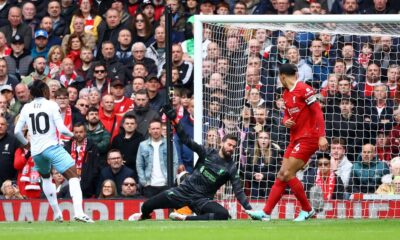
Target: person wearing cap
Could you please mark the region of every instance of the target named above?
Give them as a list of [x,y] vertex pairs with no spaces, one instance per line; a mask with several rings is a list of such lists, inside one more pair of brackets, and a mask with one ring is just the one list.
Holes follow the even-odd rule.
[[146,79],[146,87],[149,98],[149,100],[150,108],[158,112],[165,103],[165,96],[166,92],[165,89],[160,89],[161,85],[160,79],[155,75],[153,74],[149,74]]
[[40,56],[40,57],[44,57],[47,61],[48,53],[49,49],[47,45],[48,43],[48,34],[45,30],[41,29],[39,29],[35,31],[34,38],[34,44],[32,48],[31,49],[31,55],[33,59],[35,59]]
[[[112,1],[110,8],[113,9],[117,10],[119,12],[121,19],[121,23],[124,24],[130,22],[132,17],[128,12],[126,7],[125,5],[125,1],[123,0],[112,0],[111,3]],[[105,14],[103,16],[105,19]]]
[[143,1],[141,4],[140,8],[142,12],[148,19],[148,20],[153,27],[154,28],[157,24],[158,26],[158,20],[155,20],[155,7],[154,3],[150,0],[143,0]]
[[215,9],[216,6],[215,6],[213,1],[211,0],[202,0],[200,6],[200,14],[203,15],[214,15]]
[[20,8],[18,7],[11,7],[8,13],[8,20],[9,24],[3,25],[1,25],[0,32],[3,32],[7,40],[7,42],[11,42],[13,36],[17,35],[17,34],[23,37],[24,41],[24,45],[25,49],[29,50],[31,45],[32,37],[32,32],[30,27],[22,21],[22,13]]
[[19,82],[17,78],[13,75],[9,74],[8,69],[7,63],[5,59],[1,58],[0,59],[0,86],[3,86],[8,85],[12,87],[13,90],[15,87]]
[[14,91],[12,86],[10,85],[4,85],[0,86],[0,94],[4,96],[7,102],[8,109],[9,111],[9,106],[10,106],[15,103],[14,95]]
[[117,80],[111,83],[111,93],[114,97],[114,101],[115,105],[114,106],[115,114],[122,116],[127,112],[133,109],[134,108],[134,104],[133,100],[129,98],[124,96],[125,94],[125,86],[123,82],[119,80]]
[[29,75],[31,65],[33,61],[33,59],[29,51],[24,48],[24,42],[23,37],[17,34],[13,38],[12,36],[11,47],[12,51],[10,55],[6,57],[5,56],[6,63],[7,61],[8,72],[16,77],[20,82],[22,77]]

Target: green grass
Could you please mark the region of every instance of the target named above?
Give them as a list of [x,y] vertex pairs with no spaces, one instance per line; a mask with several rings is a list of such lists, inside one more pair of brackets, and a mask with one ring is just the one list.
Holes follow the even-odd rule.
[[250,240],[267,239],[292,240],[301,239],[310,240],[317,239],[354,240],[358,239],[365,240],[383,240],[400,239],[400,220],[312,220],[302,223],[296,223],[289,221],[278,220],[270,222],[259,222],[247,220],[240,220],[204,222],[189,222],[155,221],[150,220],[141,222],[111,221],[99,221],[94,224],[85,224],[73,222],[65,222],[61,224],[50,222],[18,223],[0,223],[0,240],[15,240],[19,239],[30,240],[41,240],[54,239],[61,240],[66,239],[71,240],[88,239],[113,239],[117,240],[128,239],[132,240],[147,239],[163,240],[168,239],[211,240],[215,239],[219,240],[230,239]]

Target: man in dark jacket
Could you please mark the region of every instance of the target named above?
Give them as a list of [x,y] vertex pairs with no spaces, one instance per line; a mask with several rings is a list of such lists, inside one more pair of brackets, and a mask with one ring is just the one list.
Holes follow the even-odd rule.
[[33,69],[32,65],[33,59],[30,55],[30,52],[24,48],[24,41],[23,37],[19,35],[15,35],[12,39],[11,44],[12,51],[10,55],[5,57],[7,64],[8,69],[8,73],[13,75],[18,78],[19,81],[21,81],[21,76],[27,76],[32,71],[31,68]]
[[132,115],[125,115],[122,121],[122,126],[123,130],[113,139],[111,146],[112,149],[116,149],[120,150],[123,157],[125,161],[125,165],[130,168],[134,171],[134,178],[137,183],[138,179],[136,168],[136,158],[138,149],[140,142],[144,140],[144,138],[142,134],[136,131],[137,128],[136,117]]
[[150,121],[156,118],[160,118],[159,113],[149,108],[149,98],[146,90],[142,89],[144,90],[140,90],[136,93],[135,100],[135,108],[131,111],[126,113],[126,115],[131,115],[135,116],[136,120],[138,126],[137,131],[143,135],[145,139],[147,139],[149,135],[148,134],[148,129]]
[[85,127],[83,123],[79,122],[73,126],[73,131],[74,137],[70,141],[66,143],[64,147],[74,160],[78,175],[80,175],[81,181],[80,181],[83,197],[90,198],[96,194],[96,189],[98,181],[99,173],[99,154],[96,145],[91,141],[87,139]]
[[24,39],[24,43],[25,49],[29,50],[31,45],[32,37],[32,31],[30,27],[24,23],[22,21],[22,13],[20,8],[18,7],[11,7],[8,13],[8,18],[9,24],[5,25],[3,25],[0,29],[1,32],[3,32],[7,40],[7,42],[11,42],[13,36],[17,35],[17,34],[23,37]]
[[8,133],[7,134],[8,126],[6,119],[2,116],[0,116],[0,173],[0,186],[4,181],[8,179],[15,180],[17,176],[17,172],[14,168],[14,158],[15,152],[19,145],[17,139],[12,134]]
[[98,184],[98,193],[100,193],[101,187],[102,184],[104,180],[110,179],[114,181],[117,187],[117,192],[119,196],[121,193],[121,187],[123,183],[124,180],[128,177],[133,177],[134,173],[134,171],[128,167],[124,165],[123,164],[124,161],[121,152],[117,149],[112,149],[108,152],[107,157],[107,162],[108,166],[102,169],[100,174],[100,178]]

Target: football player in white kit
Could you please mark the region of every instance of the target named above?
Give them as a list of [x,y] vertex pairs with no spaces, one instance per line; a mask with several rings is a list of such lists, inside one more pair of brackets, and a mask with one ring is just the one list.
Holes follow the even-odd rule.
[[[83,211],[82,204],[82,193],[80,185],[80,181],[75,167],[75,163],[66,150],[58,144],[57,130],[64,135],[72,137],[73,133],[66,128],[63,122],[57,103],[48,100],[49,94],[49,89],[46,83],[39,81],[35,81],[30,89],[30,95],[34,98],[32,102],[25,104],[21,111],[19,118],[14,131],[17,138],[26,148],[30,147],[35,165],[42,178],[42,188],[54,212],[54,220],[58,222],[63,222],[63,217],[57,201],[57,197],[55,185],[52,182],[50,175],[51,167],[53,167],[64,176],[68,180],[70,194],[72,198],[74,211],[74,218],[76,221],[93,223],[93,220],[88,217]],[[27,124],[29,133],[31,137],[30,142],[23,136],[22,129]]]

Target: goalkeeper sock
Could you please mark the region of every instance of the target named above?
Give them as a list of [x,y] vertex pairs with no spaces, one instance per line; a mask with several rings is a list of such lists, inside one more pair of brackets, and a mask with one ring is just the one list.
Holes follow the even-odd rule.
[[275,206],[279,201],[280,200],[282,195],[285,190],[287,183],[282,181],[277,178],[272,188],[270,193],[266,204],[263,210],[267,215],[271,215],[271,213]]
[[43,191],[53,211],[54,215],[54,217],[63,215],[59,207],[57,199],[57,194],[55,185],[52,183],[51,178],[42,178],[42,185]]
[[303,210],[307,212],[311,211],[312,208],[308,200],[306,195],[302,184],[298,178],[296,177],[295,177],[288,181],[288,184],[291,189],[299,202],[300,202],[302,209]]
[[82,206],[82,193],[80,185],[80,180],[77,178],[70,178],[69,181],[69,189],[71,197],[73,202],[74,212],[75,216],[83,216],[84,214]]

